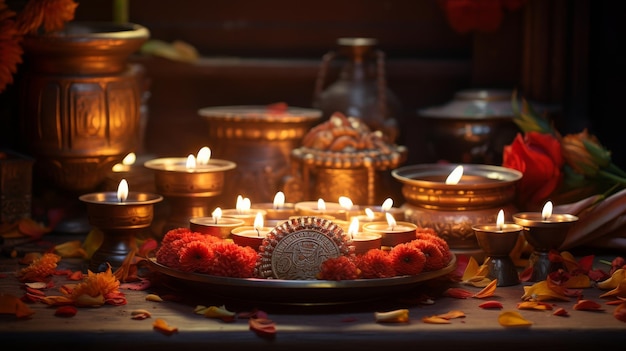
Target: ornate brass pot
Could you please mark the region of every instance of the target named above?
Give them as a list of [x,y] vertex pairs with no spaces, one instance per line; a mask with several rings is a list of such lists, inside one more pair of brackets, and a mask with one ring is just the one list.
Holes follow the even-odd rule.
[[483,255],[472,227],[480,224],[495,223],[500,208],[504,210],[506,220],[512,221],[512,215],[518,211],[513,203],[516,191],[516,185],[523,175],[518,171],[499,166],[472,164],[464,164],[463,178],[456,184],[446,184],[445,180],[455,168],[456,164],[419,164],[396,169],[392,171],[392,176],[402,183],[402,193],[406,201],[402,206],[405,210],[406,220],[419,226],[433,228],[439,236],[446,240],[452,250],[461,253],[474,254],[478,256]]
[[220,203],[234,207],[237,196],[241,195],[250,199],[253,204],[258,203],[271,202],[277,191],[282,189],[285,177],[290,174],[290,151],[299,145],[303,137],[322,116],[321,110],[291,107],[276,111],[264,106],[219,106],[199,109],[199,115],[208,121],[208,144],[216,158],[234,161],[238,167],[225,184]]
[[23,43],[25,54],[20,109],[24,147],[36,160],[35,166],[38,175],[49,180],[62,189],[80,193],[97,188],[104,180],[107,172],[127,154],[137,149],[140,138],[140,114],[143,70],[139,66],[128,63],[128,57],[148,39],[149,31],[138,24],[116,24],[109,22],[69,22],[64,31],[25,37]]

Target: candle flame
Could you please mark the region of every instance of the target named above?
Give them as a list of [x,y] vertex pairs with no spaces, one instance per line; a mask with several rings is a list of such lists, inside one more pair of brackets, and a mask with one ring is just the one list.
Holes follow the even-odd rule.
[[395,219],[392,214],[387,212],[386,214],[385,212],[387,222],[389,227],[392,229],[397,225],[397,223]]
[[122,161],[122,164],[125,165],[133,165],[136,161],[136,154],[132,152],[128,154],[127,154]]
[[209,147],[205,146],[198,151],[197,158],[198,164],[203,165],[207,165],[209,162],[211,155],[211,150]]
[[390,198],[386,198],[388,199],[384,200],[383,204],[381,205],[381,209],[383,212],[387,212],[391,209],[393,205],[393,200]]
[[129,191],[128,183],[127,183],[126,179],[122,179],[119,184],[118,187],[117,194],[117,198],[119,202],[123,202],[127,199]]
[[317,207],[318,211],[322,212],[326,211],[326,208],[325,201],[321,198],[318,199]]
[[196,161],[195,157],[191,154],[187,157],[186,166],[187,170],[194,169],[196,168]]
[[273,202],[273,205],[274,209],[282,209],[285,203],[285,195],[282,191],[278,191],[275,195]]
[[217,224],[219,220],[222,216],[222,209],[219,207],[217,207],[212,213],[212,217],[214,220],[214,224]]
[[358,218],[354,217],[351,221],[351,222],[348,229],[348,235],[350,235],[353,239],[358,232],[359,226],[359,222]]
[[344,196],[340,196],[338,200],[339,203],[341,207],[347,210],[349,210],[352,208],[353,204],[352,200],[348,197]]
[[254,229],[258,230],[256,231],[258,232],[263,228],[264,224],[264,220],[262,212],[257,212],[254,222]]
[[373,220],[375,217],[374,211],[369,208],[366,208],[365,211],[365,213],[369,220]]
[[464,170],[462,165],[458,165],[450,174],[447,178],[445,182],[445,184],[450,184],[455,185],[453,184],[458,184],[461,178],[462,178],[463,172]]
[[544,206],[542,210],[542,216],[543,220],[547,220],[552,214],[553,209],[553,205],[551,201],[547,201]]
[[251,202],[249,198],[244,198],[240,195],[238,195],[236,205],[236,209],[238,213],[243,214],[241,213],[246,213],[250,210],[251,206]]
[[496,225],[498,230],[501,231],[502,231],[504,223],[504,213],[503,209],[500,209],[497,216]]

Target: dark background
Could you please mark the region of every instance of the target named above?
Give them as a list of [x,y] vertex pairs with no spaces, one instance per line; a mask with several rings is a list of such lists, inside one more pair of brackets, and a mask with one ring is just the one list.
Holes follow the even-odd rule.
[[[167,41],[182,40],[194,46],[202,56],[201,62],[191,64],[137,54],[131,59],[145,66],[150,78],[149,118],[142,151],[161,156],[179,156],[195,152],[207,143],[206,123],[196,114],[199,107],[240,104],[266,104],[282,101],[294,106],[309,107],[322,55],[336,48],[336,38],[350,36],[366,36],[378,38],[380,49],[386,53],[388,87],[400,98],[404,108],[402,141],[410,148],[410,163],[427,161],[419,143],[425,131],[416,118],[417,109],[442,104],[451,100],[456,91],[471,88],[493,88],[516,89],[529,100],[559,106],[561,112],[553,117],[556,125],[563,133],[577,133],[587,126],[612,153],[615,162],[626,168],[626,156],[622,141],[624,56],[619,53],[624,42],[623,18],[625,6],[621,0],[602,1],[528,0],[518,11],[505,11],[502,23],[495,32],[456,33],[448,23],[438,0],[336,1],[295,2],[282,0],[262,1],[231,0],[227,1],[188,0],[176,2],[161,0],[131,0],[129,21],[147,26],[152,38]],[[11,87],[0,95],[0,113],[14,118],[4,118],[0,127],[0,146],[13,146],[19,137],[15,130],[15,90]],[[76,20],[112,20],[112,0],[79,1]]]

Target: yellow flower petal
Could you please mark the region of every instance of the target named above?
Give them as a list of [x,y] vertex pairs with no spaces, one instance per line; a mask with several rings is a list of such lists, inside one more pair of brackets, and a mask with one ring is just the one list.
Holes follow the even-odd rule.
[[616,270],[615,270],[613,274],[608,278],[605,280],[601,282],[597,283],[597,287],[604,290],[613,289],[617,287],[626,277],[626,270],[621,268]]
[[530,286],[524,286],[524,293],[521,299],[525,301],[528,300],[540,301],[553,300],[555,299],[565,301],[570,301],[569,297],[556,292],[549,288],[547,281],[543,280],[534,284]]
[[498,320],[499,324],[506,327],[527,327],[532,325],[532,322],[527,320],[519,313],[515,311],[505,311],[499,314]]
[[451,323],[448,319],[437,316],[426,316],[428,317],[423,317],[422,320],[424,323],[435,324],[449,324]]
[[494,279],[484,288],[479,292],[472,296],[475,298],[484,298],[493,296],[495,292],[497,285],[498,280]]
[[477,262],[473,256],[470,256],[469,260],[462,277],[462,281],[464,282],[469,281],[472,277],[476,276],[476,274],[478,271],[478,267],[479,267]]
[[204,311],[203,315],[208,318],[217,318],[221,319],[226,318],[233,318],[235,317],[235,313],[227,310],[224,306],[210,306]]
[[606,297],[612,296],[621,297],[626,297],[626,280],[622,280],[617,287],[607,292],[600,295],[601,298]]
[[399,309],[395,310],[386,312],[375,312],[375,321],[379,323],[405,323],[409,321],[409,309]]
[[571,276],[563,285],[563,287],[571,289],[588,288],[591,286],[591,281],[588,275],[584,274],[577,274],[579,275]]
[[145,300],[148,301],[159,302],[163,302],[163,299],[159,296],[155,294],[148,294],[147,296],[146,294]]

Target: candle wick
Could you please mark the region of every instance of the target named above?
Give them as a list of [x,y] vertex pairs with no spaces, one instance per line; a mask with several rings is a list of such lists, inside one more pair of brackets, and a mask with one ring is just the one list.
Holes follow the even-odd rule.
[[214,220],[214,224],[218,224],[218,218],[215,218]]
[[256,232],[257,232],[257,236],[260,237],[260,232],[258,228],[255,228]]

